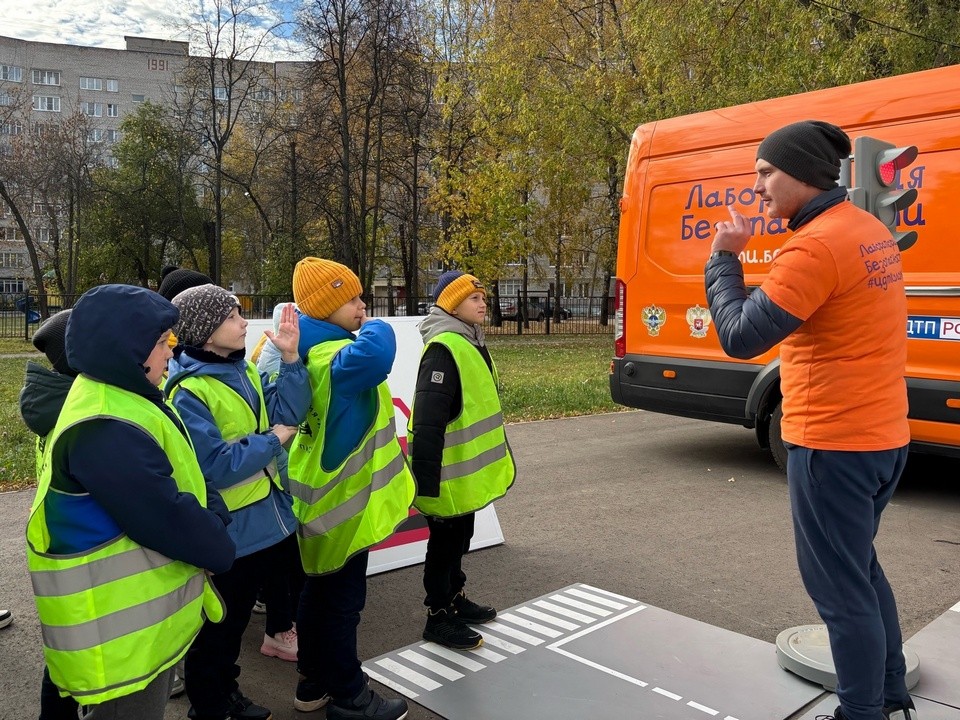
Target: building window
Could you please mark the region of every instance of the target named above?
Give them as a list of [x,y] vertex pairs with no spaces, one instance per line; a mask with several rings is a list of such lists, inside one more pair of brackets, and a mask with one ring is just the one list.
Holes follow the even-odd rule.
[[101,117],[103,113],[103,104],[94,102],[81,102],[81,112],[88,116],[97,117]]
[[32,78],[33,84],[59,86],[61,73],[60,71],[50,70],[42,70],[34,69],[32,72]]
[[109,156],[103,157],[103,164],[107,167],[111,169],[117,169],[119,165],[118,161],[115,157]]
[[48,244],[50,241],[50,228],[44,227],[38,229],[37,236],[39,242]]
[[269,101],[273,99],[274,94],[272,90],[260,88],[256,90],[252,93],[252,98],[257,101]]
[[118,104],[107,104],[107,117],[118,117],[119,113],[118,112]]
[[220,101],[226,101],[228,97],[227,88],[219,86],[214,88],[214,99]]
[[145,101],[145,96],[141,94],[132,94],[131,97],[132,102],[139,103],[141,103]]
[[99,91],[103,89],[103,80],[99,78],[85,77],[80,77],[79,82],[80,89],[85,90],[92,90]]
[[264,113],[261,111],[250,111],[250,121],[255,124],[262,124],[264,121]]
[[3,227],[4,236],[4,240],[9,241],[16,241],[20,239],[19,234],[18,228],[14,227]]
[[120,92],[120,80],[113,80],[107,79],[107,92]]
[[33,96],[33,107],[35,111],[50,112],[60,112],[60,97],[56,96]]
[[7,294],[20,293],[24,293],[24,281],[21,279],[7,279],[0,281],[0,292]]
[[0,92],[0,106],[12,106],[15,102],[15,98],[13,94],[6,92]]
[[22,253],[10,252],[0,252],[0,268],[20,268],[24,267],[24,258]]
[[120,132],[115,129],[107,129],[103,131],[103,138],[106,142],[111,143],[115,143],[119,140],[120,136]]
[[101,142],[103,139],[103,130],[95,128],[88,130],[87,137],[89,142]]
[[22,68],[17,66],[7,65],[0,65],[0,80],[12,82],[22,82]]
[[0,124],[0,135],[21,135],[24,127],[20,121],[15,121],[13,122],[7,122]]
[[501,279],[499,285],[500,297],[509,298],[515,298],[520,294],[521,288],[521,284],[520,280],[505,280]]

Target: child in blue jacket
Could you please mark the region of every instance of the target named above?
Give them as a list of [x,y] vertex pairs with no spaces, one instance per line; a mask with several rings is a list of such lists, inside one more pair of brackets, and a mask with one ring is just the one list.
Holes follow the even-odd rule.
[[[238,684],[240,643],[253,607],[259,585],[274,567],[299,565],[292,500],[280,470],[283,466],[284,445],[305,416],[310,397],[306,371],[297,354],[299,331],[292,305],[285,308],[277,333],[269,333],[284,361],[275,382],[271,382],[244,358],[247,321],[242,316],[237,298],[222,288],[209,284],[185,290],[172,300],[181,314],[175,330],[179,343],[169,364],[165,391],[186,425],[205,476],[220,492],[234,520],[228,528],[237,545],[237,557],[231,569],[212,578],[228,609],[225,621],[219,624],[206,623],[186,657],[186,688],[191,707],[187,716],[195,720],[267,720],[272,714],[243,695]],[[293,659],[297,652],[295,632],[274,639],[278,655]]]

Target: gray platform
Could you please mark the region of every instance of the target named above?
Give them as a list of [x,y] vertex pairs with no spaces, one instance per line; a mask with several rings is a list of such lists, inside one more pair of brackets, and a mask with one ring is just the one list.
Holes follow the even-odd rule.
[[575,584],[501,612],[495,622],[477,628],[485,638],[484,646],[472,651],[453,651],[424,641],[365,662],[364,670],[373,678],[449,720],[476,720],[584,718],[599,720],[628,717],[655,720],[687,720],[694,718],[726,720],[772,720],[788,718],[821,695],[823,689],[782,670],[777,664],[774,645],[722,629],[583,584]]
[[[960,603],[958,603],[913,636],[907,642],[920,658],[920,680],[910,693],[915,697],[919,697],[960,709]],[[925,720],[927,715],[921,715]]]

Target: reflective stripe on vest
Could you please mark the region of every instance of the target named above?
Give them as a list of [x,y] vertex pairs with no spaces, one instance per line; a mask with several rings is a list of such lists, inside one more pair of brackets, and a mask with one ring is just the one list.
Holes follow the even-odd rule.
[[[254,433],[265,432],[270,429],[260,376],[254,365],[248,361],[245,366],[246,380],[254,390],[259,401],[259,413],[255,417],[251,402],[231,387],[214,376],[206,375],[186,375],[182,379],[174,381],[167,391],[172,401],[181,388],[186,389],[201,401],[210,412],[223,439],[230,445]],[[228,487],[218,488],[227,508],[232,512],[243,508],[269,497],[271,481],[282,491],[282,484],[274,457],[266,467]]]
[[338,570],[355,554],[384,540],[407,518],[415,489],[413,478],[396,436],[392,397],[385,381],[376,388],[376,406],[374,418],[358,445],[337,468],[328,471],[322,465],[326,419],[331,394],[331,366],[336,353],[351,341],[326,342],[313,347],[308,354],[307,365],[312,393],[311,407],[306,420],[299,430],[290,452],[289,474],[294,511],[300,524],[298,531],[303,566],[308,574],[317,575]]
[[[514,481],[517,470],[505,435],[503,417],[498,393],[496,369],[488,367],[479,351],[464,336],[451,332],[444,332],[429,340],[423,351],[436,342],[449,350],[457,366],[460,379],[462,406],[459,416],[450,421],[446,428],[440,478],[440,496],[435,498],[418,496],[413,503],[422,514],[438,517],[454,517],[477,511],[506,494]],[[416,443],[412,428],[417,410],[415,401],[408,428],[408,447],[412,453]]]
[[161,408],[140,396],[80,375],[73,384],[45,450],[43,468],[27,528],[27,555],[44,644],[44,656],[54,683],[84,704],[97,704],[142,690],[158,675],[182,657],[200,629],[205,611],[213,622],[223,618],[223,606],[201,569],[176,561],[138,544],[124,534],[87,551],[68,555],[50,554],[51,539],[46,521],[44,501],[51,484],[53,469],[50,461],[59,438],[71,426],[102,417],[133,425],[155,440],[168,457],[179,491],[195,495],[200,503],[206,505],[206,486],[190,442]]

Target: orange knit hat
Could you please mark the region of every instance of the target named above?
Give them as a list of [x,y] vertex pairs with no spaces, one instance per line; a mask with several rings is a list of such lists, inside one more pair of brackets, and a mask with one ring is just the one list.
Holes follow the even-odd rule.
[[486,295],[484,286],[476,277],[458,270],[450,270],[441,275],[438,279],[437,285],[434,291],[434,297],[436,305],[448,313],[452,313],[458,305],[475,292],[480,292]]
[[346,303],[362,293],[362,286],[356,274],[346,266],[334,261],[313,257],[306,257],[297,263],[293,275],[293,293],[298,309],[307,316],[317,319],[326,319]]

